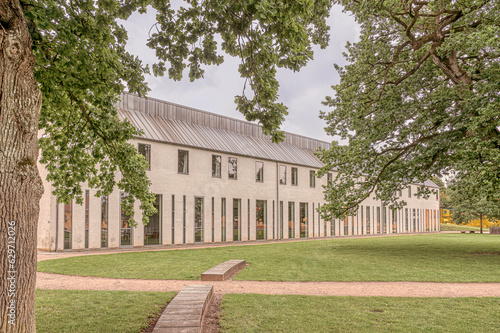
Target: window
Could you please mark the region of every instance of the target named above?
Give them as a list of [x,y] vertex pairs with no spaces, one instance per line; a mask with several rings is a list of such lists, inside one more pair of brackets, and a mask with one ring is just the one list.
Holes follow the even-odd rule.
[[138,146],[138,151],[145,159],[148,164],[148,169],[146,170],[151,170],[151,145],[149,144],[145,144],[139,143]]
[[195,232],[194,239],[195,243],[199,243],[204,241],[203,234],[203,226],[204,218],[203,220],[204,210],[204,205],[203,198],[201,197],[195,197],[195,201],[194,228],[194,234]]
[[124,209],[123,204],[123,203],[129,195],[127,193],[121,192],[120,195],[120,208],[121,212],[120,217],[120,229],[121,233],[120,242],[120,246],[125,246],[132,245],[132,231],[131,226],[129,222],[130,216],[127,215]]
[[225,242],[226,240],[226,198],[221,198],[221,242]]
[[315,171],[311,170],[310,171],[310,187],[315,187]]
[[267,239],[267,201],[263,200],[256,200],[256,239],[259,240],[263,240]]
[[308,236],[308,203],[300,203],[300,237],[303,238],[307,238]]
[[435,193],[436,197],[436,200],[439,201],[439,192],[437,189]]
[[282,165],[280,165],[279,174],[279,183],[282,185],[286,185],[286,166]]
[[294,202],[288,202],[288,210],[289,230],[289,238],[295,238],[295,209]]
[[69,203],[64,205],[64,249],[71,249],[72,247],[72,199]]
[[157,213],[149,217],[149,221],[147,225],[144,226],[144,245],[160,245],[160,231],[161,227],[160,224],[162,211],[161,213],[161,207],[162,195],[156,195],[154,206],[157,210]]
[[332,173],[328,173],[327,176],[327,180],[328,184],[331,184],[333,181]]
[[229,157],[228,160],[228,178],[231,179],[237,179],[237,158],[231,157]]
[[178,173],[187,174],[189,173],[189,152],[184,150],[178,150]]
[[291,185],[293,185],[297,186],[298,184],[298,168],[292,167],[291,170]]
[[263,162],[257,162],[259,161],[255,162],[255,166],[256,180],[258,182],[262,182],[264,181],[264,177],[263,170],[264,166]]
[[212,155],[212,177],[219,178],[221,177],[221,156],[219,155]]
[[108,196],[105,196],[101,197],[101,247],[104,248],[108,247],[108,203],[109,201]]
[[241,199],[233,199],[233,241],[241,241]]
[[366,206],[366,233],[367,235],[371,234],[370,223],[370,206]]
[[411,198],[411,186],[409,186],[408,189],[408,197]]

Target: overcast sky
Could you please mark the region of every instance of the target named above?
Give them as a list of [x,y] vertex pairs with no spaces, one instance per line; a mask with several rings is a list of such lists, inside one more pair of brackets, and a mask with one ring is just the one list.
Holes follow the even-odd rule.
[[[327,95],[332,95],[331,85],[339,83],[339,77],[333,66],[334,62],[341,65],[346,62],[342,56],[347,41],[355,42],[359,35],[359,29],[352,17],[342,12],[342,7],[336,6],[332,9],[328,22],[331,28],[329,48],[322,50],[315,47],[314,60],[299,72],[294,73],[287,70],[280,70],[278,76],[280,87],[279,93],[280,99],[288,108],[289,114],[282,128],[286,131],[330,142],[334,139],[324,132],[325,123],[319,116],[319,110],[327,111],[329,109],[321,104]],[[244,80],[240,78],[237,69],[240,60],[224,55],[225,61],[219,66],[205,67],[205,77],[190,83],[186,70],[185,77],[182,81],[169,80],[168,76],[162,77],[147,76],[146,79],[151,90],[148,96],[243,120],[245,118],[235,109],[234,96],[242,92]],[[146,14],[135,14],[123,23],[129,34],[128,51],[140,57],[146,63],[152,65],[156,59],[154,52],[146,46],[149,30],[155,21],[155,15],[151,10]]]

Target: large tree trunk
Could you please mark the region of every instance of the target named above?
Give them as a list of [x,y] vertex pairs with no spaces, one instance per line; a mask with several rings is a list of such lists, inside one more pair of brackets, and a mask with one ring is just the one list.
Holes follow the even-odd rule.
[[37,132],[41,106],[41,94],[34,77],[35,60],[32,51],[32,43],[23,12],[18,0],[0,0],[0,181],[0,332],[35,332],[35,293],[36,271],[36,234],[39,210],[39,201],[43,192],[43,188],[36,164],[38,153]]

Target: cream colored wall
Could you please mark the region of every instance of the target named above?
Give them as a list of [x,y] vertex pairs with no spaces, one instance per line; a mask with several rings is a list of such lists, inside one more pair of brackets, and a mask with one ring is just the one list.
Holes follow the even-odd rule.
[[[221,198],[226,198],[226,242],[233,242],[232,223],[233,199],[241,199],[241,241],[256,240],[256,200],[267,200],[267,239],[277,239],[280,233],[279,202],[283,201],[283,239],[288,238],[288,202],[295,202],[295,237],[300,237],[300,203],[308,203],[308,237],[331,237],[331,223],[318,218],[317,205],[323,205],[323,186],[327,181],[327,175],[316,179],[315,189],[309,186],[309,170],[318,171],[313,168],[222,153],[144,140],[136,140],[134,146],[139,142],[151,145],[151,170],[146,172],[152,183],[151,192],[162,195],[161,220],[161,241],[163,245],[172,244],[172,195],[174,195],[175,216],[174,220],[175,244],[184,244],[183,207],[183,196],[186,200],[185,244],[194,243],[194,207],[195,197],[203,197],[204,209],[204,243],[212,243],[212,196],[214,200],[214,242],[221,242]],[[56,206],[54,197],[47,190],[42,200],[39,228],[38,247],[42,249],[62,250],[64,242],[64,205],[59,205],[59,232],[57,236],[58,244],[55,244],[56,234],[55,216]],[[120,192],[116,189],[109,197],[109,209],[108,248],[120,248]],[[101,198],[94,197],[96,190],[90,190],[89,249],[100,248]],[[439,203],[433,195],[428,200],[414,197],[418,186],[412,185],[412,197],[408,198],[407,191],[403,190],[403,199],[407,201],[407,209],[419,209],[421,222],[416,231],[425,231],[425,209],[439,210]],[[72,232],[73,250],[83,250],[85,243],[85,207],[73,203],[73,227]],[[138,203],[135,205],[136,212],[134,217],[138,224],[133,230],[133,246],[143,246],[144,232]],[[361,204],[363,208],[363,219],[366,219],[366,206],[370,206],[371,234],[378,233],[375,227],[376,207],[381,207],[381,203],[370,197]],[[189,151],[189,174],[178,174],[177,169],[178,149]],[[360,214],[354,218],[355,223],[353,232],[352,217],[348,218],[348,235],[366,234],[366,223],[362,223]],[[221,178],[214,178],[211,173],[212,155],[222,155]],[[228,157],[237,157],[238,180],[228,179]],[[255,182],[255,161],[264,162],[264,182]],[[287,185],[278,185],[278,169],[280,165],[285,165],[287,172]],[[333,227],[336,236],[344,235],[343,221],[335,218]],[[298,186],[291,185],[291,167],[298,167]],[[403,232],[404,209],[398,213],[398,232]],[[250,199],[250,220],[248,216],[248,199]],[[274,226],[273,223],[273,200],[274,202]],[[392,228],[388,228],[387,232],[392,234]],[[248,233],[248,222],[250,222],[250,233]],[[48,190],[49,184],[45,183]]]

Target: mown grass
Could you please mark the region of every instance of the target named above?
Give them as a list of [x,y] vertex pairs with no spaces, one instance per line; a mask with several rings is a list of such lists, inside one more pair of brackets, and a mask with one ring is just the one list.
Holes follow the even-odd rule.
[[175,296],[175,292],[143,292],[121,291],[97,291],[75,290],[36,290],[36,329],[38,333],[89,333],[93,332],[98,333],[137,333],[148,326],[148,321],[161,311],[164,306]]
[[500,298],[415,298],[369,297],[306,296],[288,295],[226,294],[223,298],[219,320],[223,332],[341,332],[345,333],[376,332],[489,332],[500,332]]
[[[441,231],[467,231],[471,230],[476,231],[480,231],[480,227],[468,226],[464,225],[448,224],[441,224]],[[487,231],[490,229],[488,228],[483,226],[483,231]]]
[[43,261],[38,264],[38,271],[63,274],[120,278],[153,279],[199,279],[202,272],[220,263],[230,259],[244,259],[251,264],[235,277],[239,280],[307,281],[420,281],[443,282],[500,282],[498,271],[500,264],[500,235],[462,234],[430,234],[428,235],[417,235],[350,239],[344,238],[302,242],[280,243],[200,249],[142,252],[76,257]]

